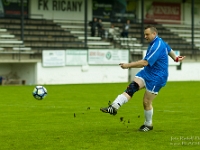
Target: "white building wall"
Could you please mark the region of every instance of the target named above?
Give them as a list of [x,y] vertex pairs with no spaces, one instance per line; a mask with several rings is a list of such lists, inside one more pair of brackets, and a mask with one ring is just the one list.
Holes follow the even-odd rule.
[[103,83],[122,82],[127,82],[128,80],[128,70],[122,70],[118,65],[114,66],[83,66],[86,67],[80,66],[72,66],[58,67],[44,68],[41,63],[37,63],[37,84],[70,84],[89,83]]
[[[133,69],[129,70],[125,69],[121,69],[118,65],[114,66],[91,66],[87,67],[77,66],[53,67],[43,67],[41,62],[37,63],[28,64],[0,64],[0,77],[10,73],[12,71],[16,72],[20,79],[26,81],[26,85],[39,84],[43,85],[44,84],[75,84],[98,83],[113,83],[128,82],[129,78],[129,71],[131,71],[130,77],[131,81],[135,75],[140,69]],[[168,81],[200,81],[200,62],[183,62],[181,70],[177,70],[177,66],[169,66],[169,76]]]
[[184,62],[182,65],[182,69],[177,71],[176,66],[170,66],[169,69],[169,81],[200,81],[200,62],[195,62],[197,63],[192,62],[188,63],[190,62]]
[[[89,66],[87,71],[82,71],[82,66],[71,66],[48,68],[44,68],[41,63],[37,63],[37,84],[74,84],[95,83],[107,83],[128,82],[129,74],[128,70],[124,70],[122,69],[118,66]],[[182,64],[182,69],[177,71],[176,66],[170,66],[169,69],[169,81],[200,81],[200,63],[187,63],[187,62]],[[135,74],[140,70],[135,68],[132,72],[131,79],[133,78]]]

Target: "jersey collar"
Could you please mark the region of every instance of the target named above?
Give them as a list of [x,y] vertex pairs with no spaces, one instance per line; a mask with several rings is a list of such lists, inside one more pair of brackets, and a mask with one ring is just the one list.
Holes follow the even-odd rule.
[[151,45],[156,41],[154,40],[158,39],[158,36],[156,36],[152,42],[150,43]]

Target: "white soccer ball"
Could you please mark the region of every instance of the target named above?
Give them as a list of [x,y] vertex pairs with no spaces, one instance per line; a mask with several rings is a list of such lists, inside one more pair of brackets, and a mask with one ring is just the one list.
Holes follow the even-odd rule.
[[36,86],[33,91],[32,93],[35,99],[40,100],[44,99],[47,95],[47,91],[45,87],[43,86]]

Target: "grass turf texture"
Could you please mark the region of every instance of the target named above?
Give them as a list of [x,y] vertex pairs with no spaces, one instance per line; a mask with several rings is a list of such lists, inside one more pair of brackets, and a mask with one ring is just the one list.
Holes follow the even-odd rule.
[[113,101],[117,95],[124,91],[128,83],[108,84],[63,85],[45,85],[48,91],[48,95],[44,100],[40,101],[33,98],[32,93],[34,86],[0,86],[1,97],[0,104],[0,144],[0,150],[56,150],[95,150],[99,149],[110,150],[150,150],[187,149],[200,150],[199,112],[200,102],[200,95],[199,88],[200,82],[169,82],[161,91],[154,101],[154,117],[153,115],[154,130],[146,133],[140,132],[137,129],[143,124],[144,120],[142,101],[144,90],[137,92],[131,100],[120,108],[117,115],[113,116],[100,112],[99,108],[103,106],[107,106],[109,100]]

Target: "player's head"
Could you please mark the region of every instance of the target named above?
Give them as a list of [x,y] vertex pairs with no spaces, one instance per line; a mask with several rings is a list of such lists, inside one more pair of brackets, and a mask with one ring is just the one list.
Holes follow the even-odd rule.
[[157,36],[158,32],[156,28],[154,26],[148,25],[149,26],[145,27],[144,34],[145,39],[150,43],[152,41],[153,41],[156,36]]

